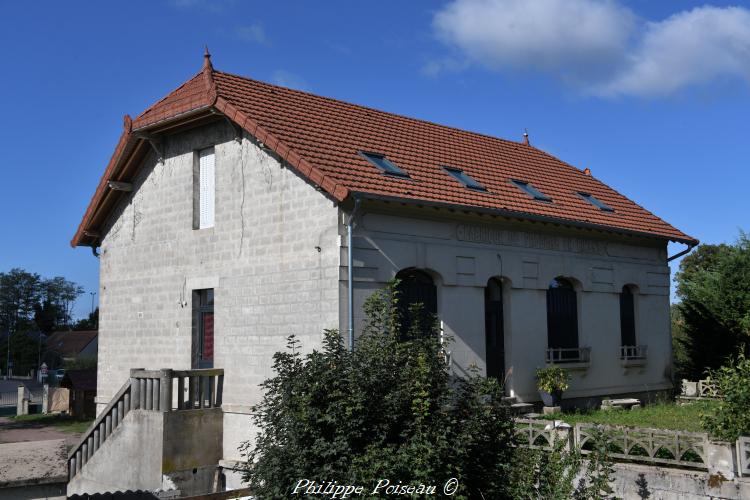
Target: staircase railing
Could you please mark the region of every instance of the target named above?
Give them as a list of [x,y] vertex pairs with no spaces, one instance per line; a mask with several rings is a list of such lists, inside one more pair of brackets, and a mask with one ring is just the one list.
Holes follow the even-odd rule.
[[[68,458],[68,476],[71,481],[122,422],[126,414],[135,409],[164,412],[214,408],[221,407],[223,388],[223,369],[173,370],[169,369],[149,370],[138,368],[131,370],[129,379],[121,388],[85,432],[76,446],[71,449]],[[176,393],[173,380],[177,378]]]

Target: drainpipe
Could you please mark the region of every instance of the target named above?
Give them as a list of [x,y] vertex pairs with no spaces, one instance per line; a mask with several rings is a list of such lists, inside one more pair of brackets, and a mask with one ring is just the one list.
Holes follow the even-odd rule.
[[667,262],[669,262],[688,253],[699,244],[697,243],[691,243],[693,244],[688,243],[688,248],[672,256],[667,258]]
[[352,351],[354,343],[354,329],[353,306],[353,229],[354,219],[360,203],[360,199],[354,198],[354,206],[347,222],[347,240],[348,254],[347,258],[348,276],[348,330],[349,350]]

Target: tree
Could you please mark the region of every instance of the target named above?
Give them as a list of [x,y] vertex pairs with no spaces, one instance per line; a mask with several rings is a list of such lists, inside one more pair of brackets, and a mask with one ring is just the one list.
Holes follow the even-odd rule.
[[83,293],[83,288],[71,281],[59,276],[44,280],[39,274],[27,272],[19,268],[15,268],[6,273],[0,273],[0,332],[15,332],[39,329],[47,333],[69,326],[72,322],[71,314],[73,305],[78,296]]
[[[55,330],[63,326],[69,326],[72,322],[72,308],[76,300],[84,291],[82,287],[73,282],[69,281],[62,277],[58,276],[50,279],[43,280],[40,285],[40,303],[37,310],[46,312],[47,325],[50,329],[45,331],[50,333]],[[42,325],[37,325],[42,329]]]
[[[20,375],[27,375],[31,369],[36,369],[39,360],[40,348],[40,332],[34,332],[20,331],[11,334],[10,336],[6,335],[0,343],[3,349],[0,355],[0,366],[3,373],[8,373],[7,369],[8,343],[10,341],[10,359],[13,365],[13,373]],[[42,339],[41,350],[45,349],[45,344]]]
[[676,277],[677,293],[681,300],[678,306],[683,337],[679,341],[684,350],[688,362],[681,369],[685,375],[691,378],[701,378],[706,370],[718,368],[743,343],[750,345],[750,270],[750,240],[742,231],[735,245],[704,245],[694,254],[683,259]]
[[80,319],[74,324],[73,329],[74,331],[93,330],[98,330],[98,325],[99,309],[97,306],[94,312],[90,313],[88,317],[84,319]]
[[33,323],[33,315],[35,306],[39,304],[41,293],[41,277],[35,273],[29,273],[17,267],[6,273],[0,273],[0,331],[7,332],[16,332],[31,327]]

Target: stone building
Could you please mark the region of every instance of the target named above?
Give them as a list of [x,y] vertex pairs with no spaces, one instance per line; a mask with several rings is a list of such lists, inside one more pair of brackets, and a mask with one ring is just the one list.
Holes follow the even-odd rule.
[[[530,145],[451,128],[277,86],[214,70],[207,54],[202,71],[133,120],[125,116],[124,131],[71,244],[90,247],[100,258],[100,309],[97,411],[111,411],[112,397],[121,397],[131,369],[222,369],[220,465],[228,470],[239,457],[238,444],[254,435],[248,412],[261,396],[258,384],[271,375],[272,354],[283,348],[287,336],[294,333],[308,350],[319,346],[323,329],[337,327],[349,342],[356,338],[364,299],[396,276],[409,300],[422,302],[438,316],[444,333],[455,339],[449,347],[452,370],[461,375],[471,363],[505,381],[506,392],[521,402],[537,402],[534,369],[557,363],[570,369],[573,376],[569,399],[660,391],[672,388],[669,295],[668,241],[684,243],[690,251],[698,242],[583,171]],[[181,383],[167,392],[189,390]]]

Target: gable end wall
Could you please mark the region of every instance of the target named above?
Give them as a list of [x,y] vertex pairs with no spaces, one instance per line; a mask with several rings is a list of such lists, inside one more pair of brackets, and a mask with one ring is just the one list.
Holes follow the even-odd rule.
[[[110,220],[101,247],[98,388],[97,404],[100,410],[126,380],[132,367],[187,369],[191,367],[191,293],[192,289],[215,288],[215,367],[225,369],[224,396],[225,426],[235,431],[224,432],[226,458],[237,458],[237,444],[251,434],[249,407],[260,399],[259,383],[271,375],[272,353],[284,348],[288,334],[296,334],[306,351],[320,345],[321,331],[338,325],[339,234],[337,205],[303,179],[256,146],[246,135],[239,144],[226,123],[221,122],[167,137],[164,143],[166,161],[161,165],[151,154],[134,183],[133,193],[125,199]],[[216,158],[216,196],[214,228],[193,230],[193,170],[195,151],[214,145]]]

